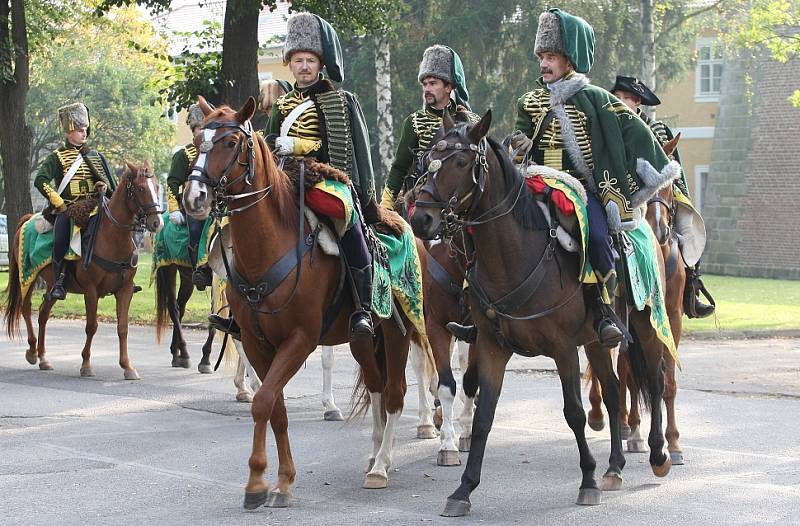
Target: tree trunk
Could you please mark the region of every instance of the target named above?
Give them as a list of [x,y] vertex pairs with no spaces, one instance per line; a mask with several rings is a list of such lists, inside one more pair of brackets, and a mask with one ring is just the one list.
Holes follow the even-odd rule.
[[388,37],[386,35],[375,38],[375,55],[377,102],[377,121],[378,143],[380,162],[380,181],[376,181],[377,186],[381,187],[385,181],[391,167],[394,151],[391,91],[391,61]]
[[8,217],[8,234],[10,247],[16,226],[21,216],[32,211],[30,178],[31,174],[30,157],[33,132],[26,122],[25,115],[26,102],[29,85],[29,59],[24,0],[1,0],[0,5],[0,46],[11,46],[3,52],[0,67],[3,76],[0,80],[0,120],[3,124],[0,128],[0,153],[5,186],[6,210]]
[[222,71],[223,83],[221,97],[223,103],[237,109],[251,96],[257,97],[258,91],[258,21],[261,5],[261,0],[227,0],[224,21],[224,28],[222,58]]
[[[642,29],[642,64],[641,79],[649,88],[655,92],[656,88],[656,60],[655,39],[653,13],[653,0],[641,0],[641,7]],[[653,119],[655,116],[655,109],[651,107],[643,107],[645,113]]]

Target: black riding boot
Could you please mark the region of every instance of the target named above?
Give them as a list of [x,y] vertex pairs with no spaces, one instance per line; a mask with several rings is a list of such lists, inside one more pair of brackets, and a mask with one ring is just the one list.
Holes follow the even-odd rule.
[[350,326],[351,338],[355,339],[362,338],[372,338],[374,333],[371,315],[372,297],[372,280],[373,274],[371,265],[368,265],[361,269],[353,267],[349,269],[353,282],[353,289],[358,298],[354,298],[354,302],[358,308],[351,316],[350,321]]
[[596,293],[594,309],[595,327],[600,344],[604,348],[614,348],[621,342],[624,336],[611,314],[613,313],[613,302],[616,286],[616,274],[612,271],[604,278],[599,277],[600,281],[594,289]]
[[[686,279],[684,293],[684,311],[688,318],[704,318],[712,315],[715,311],[715,301],[705,287],[700,277],[699,266],[699,262],[694,268],[690,267],[686,267]],[[710,305],[702,302],[700,299],[701,292],[709,301]]]
[[192,284],[200,291],[204,291],[207,287],[212,285],[212,273],[210,267],[207,265],[198,266],[198,247],[189,245],[188,249],[189,257],[193,269],[192,276]]
[[217,330],[230,334],[234,339],[241,340],[241,330],[237,323],[234,319],[232,315],[226,318],[216,314],[210,314],[208,317],[209,324]]
[[474,325],[465,325],[455,322],[449,322],[445,325],[449,332],[459,340],[471,344],[477,340],[477,327]]
[[55,281],[51,289],[47,294],[47,299],[52,300],[64,300],[66,296],[66,291],[65,282],[66,280],[65,263],[62,259],[59,263],[53,262],[53,269],[55,277]]

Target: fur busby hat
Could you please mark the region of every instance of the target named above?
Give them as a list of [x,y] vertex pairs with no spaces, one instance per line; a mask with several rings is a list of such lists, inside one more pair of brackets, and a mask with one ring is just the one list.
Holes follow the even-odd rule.
[[577,73],[587,74],[592,67],[593,61],[595,39],[593,29],[584,19],[570,14],[557,8],[552,8],[542,13],[539,18],[539,23],[535,40],[534,51],[537,55],[544,52],[560,53],[566,56]]
[[205,117],[201,109],[199,104],[193,104],[189,106],[187,112],[186,123],[192,130],[196,127],[201,125]]
[[459,56],[453,49],[447,46],[439,45],[434,45],[429,47],[424,51],[422,60],[419,67],[418,80],[420,83],[427,77],[435,77],[454,86],[457,100],[457,102],[468,107],[469,95],[466,84],[463,65]]
[[614,86],[609,90],[613,93],[617,91],[622,91],[634,94],[641,99],[641,104],[648,106],[656,106],[661,103],[660,99],[656,96],[654,92],[643,83],[636,78],[632,77],[617,75]]
[[63,132],[67,133],[79,128],[87,128],[87,138],[89,134],[90,121],[88,109],[83,103],[77,102],[63,106],[58,109],[58,114],[61,127]]
[[283,50],[283,61],[288,63],[293,53],[300,51],[310,52],[316,54],[322,62],[329,78],[337,82],[342,82],[344,77],[343,59],[341,45],[335,30],[329,23],[317,15],[309,13],[298,13],[290,17],[287,22],[287,34]]

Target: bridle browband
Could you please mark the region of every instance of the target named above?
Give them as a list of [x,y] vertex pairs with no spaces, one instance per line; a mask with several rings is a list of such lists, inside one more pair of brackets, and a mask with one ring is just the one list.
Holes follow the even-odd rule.
[[121,229],[132,231],[144,231],[145,227],[144,222],[147,217],[155,214],[159,215],[162,213],[158,201],[144,205],[139,198],[135,189],[134,180],[141,175],[148,179],[153,178],[154,174],[149,170],[145,168],[140,172],[125,177],[126,181],[126,201],[133,200],[137,207],[136,215],[134,221],[128,224],[122,224],[114,217],[108,205],[108,200],[105,196],[101,196],[101,208],[105,214],[111,221],[113,225]]

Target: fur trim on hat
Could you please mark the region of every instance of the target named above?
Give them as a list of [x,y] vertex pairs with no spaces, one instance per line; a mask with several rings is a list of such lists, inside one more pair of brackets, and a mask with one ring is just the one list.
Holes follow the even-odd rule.
[[453,53],[448,47],[440,45],[435,45],[427,48],[424,52],[422,60],[419,68],[418,81],[422,82],[425,77],[434,77],[442,80],[454,86],[457,84],[453,76]]
[[187,113],[186,124],[192,129],[202,124],[205,117],[199,105],[200,104],[193,104],[188,108]]
[[58,109],[58,114],[61,127],[63,132],[67,133],[79,128],[88,128],[90,124],[90,120],[87,107],[82,103],[79,102],[63,106]]
[[323,48],[320,29],[320,23],[315,15],[308,13],[299,13],[290,17],[287,22],[287,34],[283,51],[283,60],[287,64],[293,53],[300,51],[305,51],[315,53],[322,61],[323,53]]
[[535,40],[534,53],[537,55],[543,52],[549,52],[565,54],[561,24],[560,18],[555,14],[549,11],[541,13],[539,19],[539,23]]

